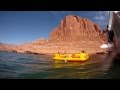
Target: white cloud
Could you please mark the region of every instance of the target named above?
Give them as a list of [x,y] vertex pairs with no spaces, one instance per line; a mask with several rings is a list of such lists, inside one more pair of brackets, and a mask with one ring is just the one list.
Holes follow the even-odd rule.
[[103,16],[95,16],[94,18],[98,20],[104,20],[107,19]]
[[109,12],[110,11],[99,11],[97,12],[96,12],[94,17],[92,18],[98,23],[100,24],[98,25],[104,26],[108,25]]
[[107,25],[108,22],[106,21],[99,21],[97,22],[101,25]]
[[95,15],[94,19],[101,20],[106,20],[107,19],[109,15],[109,11],[99,11],[96,13],[96,17]]

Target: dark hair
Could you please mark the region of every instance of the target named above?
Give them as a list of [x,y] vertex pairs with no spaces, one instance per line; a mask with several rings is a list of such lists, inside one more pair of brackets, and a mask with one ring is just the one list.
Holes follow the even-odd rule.
[[80,52],[85,53],[85,51],[83,50]]
[[109,25],[107,25],[107,28],[109,28]]

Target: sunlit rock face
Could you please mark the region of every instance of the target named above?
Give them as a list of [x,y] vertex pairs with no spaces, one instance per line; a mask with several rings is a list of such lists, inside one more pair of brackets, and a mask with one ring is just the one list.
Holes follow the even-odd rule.
[[60,21],[59,25],[52,30],[51,32],[48,40],[46,39],[39,39],[32,42],[23,44],[18,46],[19,47],[13,48],[19,52],[24,52],[28,51],[38,53],[57,53],[58,51],[62,53],[64,53],[66,51],[68,53],[78,53],[82,50],[84,49],[86,52],[91,53],[96,53],[98,51],[102,51],[102,49],[100,49],[100,45],[107,42],[107,36],[106,32],[101,32],[101,27],[97,24],[88,19],[79,17],[80,16],[70,15],[69,15],[64,18],[64,19]]
[[68,15],[70,16],[66,16],[63,20],[62,19],[59,25],[55,28],[54,28],[50,34],[50,36],[49,41],[55,43],[61,43],[61,46],[66,47],[64,46],[72,48],[70,49],[72,50],[73,48],[77,48],[79,50],[84,49],[88,51],[86,52],[95,52],[101,50],[99,47],[101,44],[106,43],[107,43],[107,32],[101,32],[101,27],[97,24],[88,19],[79,17],[80,16]]
[[100,27],[100,26],[94,23],[90,20],[85,18],[82,18],[77,16],[69,15],[70,16],[66,16],[63,20],[62,19],[59,25],[53,30],[52,31],[50,34],[50,41],[56,42],[61,41],[59,42],[64,41],[79,41],[84,39],[87,40],[93,40],[91,39],[95,40],[97,40],[95,39],[99,37],[100,32],[99,32],[101,28]]

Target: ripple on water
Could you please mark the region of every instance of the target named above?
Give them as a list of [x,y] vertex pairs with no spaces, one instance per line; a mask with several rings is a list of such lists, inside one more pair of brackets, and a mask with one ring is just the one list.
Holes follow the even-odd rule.
[[[105,78],[104,74],[105,75],[108,76],[107,72],[106,72],[108,69],[108,67],[104,65],[104,68],[103,65],[101,65],[105,63],[101,63],[102,60],[97,60],[99,59],[98,57],[96,62],[95,58],[91,58],[88,62],[82,63],[78,63],[70,62],[72,63],[66,62],[56,62],[52,60],[51,56],[41,55],[24,54],[20,54],[5,52],[0,52],[0,78],[20,78],[33,79],[86,79]],[[118,70],[117,68],[116,70]],[[113,72],[113,69],[112,70]]]

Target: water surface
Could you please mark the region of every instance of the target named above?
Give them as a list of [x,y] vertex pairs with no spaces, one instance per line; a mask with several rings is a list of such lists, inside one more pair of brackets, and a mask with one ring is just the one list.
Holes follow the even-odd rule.
[[95,62],[93,61],[97,61],[96,58],[93,58],[88,61],[84,63],[74,62],[57,62],[53,60],[51,56],[43,55],[24,54],[22,54],[6,52],[0,52],[0,79],[101,79],[116,78],[120,78],[120,68],[119,66],[115,66],[109,69],[107,68],[109,67],[104,67],[107,65],[104,65],[104,59],[103,57],[100,61],[102,62]]

